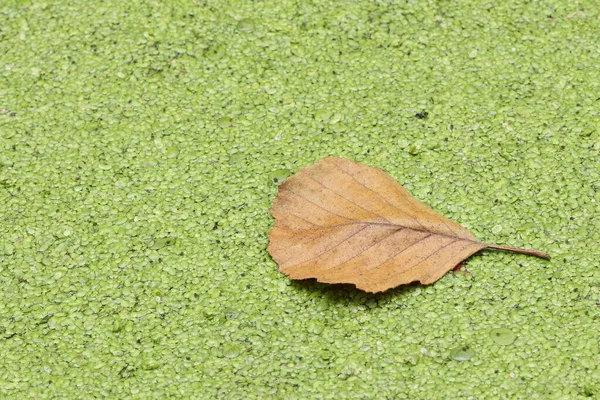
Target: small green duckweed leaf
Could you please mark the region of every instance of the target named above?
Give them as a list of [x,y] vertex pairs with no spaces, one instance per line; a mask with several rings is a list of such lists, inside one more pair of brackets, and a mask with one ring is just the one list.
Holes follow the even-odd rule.
[[180,151],[178,147],[176,146],[171,146],[167,148],[166,154],[168,158],[176,158],[179,154]]
[[450,358],[453,360],[462,362],[464,361],[468,361],[474,356],[474,352],[467,346],[459,346],[450,350]]
[[243,349],[241,345],[229,345],[225,347],[223,351],[223,356],[227,358],[234,358],[238,357],[241,353]]
[[170,246],[175,244],[176,240],[175,238],[170,238],[166,237],[168,238],[157,238],[153,240],[149,247],[154,250],[157,250],[167,246]]
[[281,169],[271,172],[269,175],[269,179],[278,185],[280,184],[288,178],[292,173],[292,172],[286,169]]
[[516,336],[513,332],[506,328],[496,328],[498,329],[493,329],[490,333],[493,341],[498,344],[506,346],[511,344],[516,340]]
[[205,55],[208,59],[215,60],[221,59],[225,54],[226,53],[225,48],[224,46],[216,45],[211,47],[205,51]]
[[242,32],[249,33],[247,32],[252,32],[255,28],[255,21],[249,18],[245,18],[238,21],[237,28]]
[[218,126],[222,128],[226,128],[232,125],[232,121],[231,118],[227,116],[220,117],[217,121]]
[[317,121],[324,122],[328,122],[330,119],[332,114],[329,110],[323,109],[322,109],[315,112],[315,118]]
[[237,153],[232,155],[231,155],[229,159],[229,162],[233,164],[238,163],[245,160],[245,155],[242,153]]
[[417,155],[422,152],[422,143],[417,141],[409,146],[407,151],[408,151],[409,154],[414,156]]
[[142,362],[141,367],[143,370],[150,371],[158,369],[160,365],[159,361],[155,359],[144,359]]

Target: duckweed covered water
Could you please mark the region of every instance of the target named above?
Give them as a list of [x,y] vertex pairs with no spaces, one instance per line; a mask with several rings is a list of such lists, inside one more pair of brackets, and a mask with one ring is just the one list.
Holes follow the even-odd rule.
[[[0,6],[0,300],[0,397],[5,398],[374,398],[593,398],[599,396],[600,230],[598,71],[599,5],[595,1],[510,2],[235,1],[105,2],[6,0]],[[280,182],[297,169],[334,154],[384,169],[420,200],[471,230],[482,241],[544,250],[553,256],[550,262],[503,252],[483,252],[467,261],[470,274],[448,275],[430,287],[410,286],[371,296],[349,287],[289,281],[265,252],[272,221],[269,210]]]

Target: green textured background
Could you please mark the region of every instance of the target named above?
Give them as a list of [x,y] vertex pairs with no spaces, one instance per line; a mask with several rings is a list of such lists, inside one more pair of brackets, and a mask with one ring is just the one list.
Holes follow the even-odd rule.
[[[407,1],[131,1],[2,1],[0,8],[0,398],[159,398],[174,397],[237,398],[429,398],[600,398],[600,271],[599,266],[600,212],[600,5],[595,1]],[[423,202],[470,229],[482,241],[540,249],[553,255],[552,261],[487,250],[469,259],[470,275],[449,274],[432,286],[401,288],[370,296],[348,285],[329,286],[311,282],[290,282],[265,252],[273,221],[268,211],[283,177],[328,155],[344,156],[386,170]]]

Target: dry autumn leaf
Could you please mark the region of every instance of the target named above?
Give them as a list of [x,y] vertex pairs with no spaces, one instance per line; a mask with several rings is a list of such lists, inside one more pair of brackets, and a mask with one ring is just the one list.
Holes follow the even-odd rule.
[[540,251],[509,247],[479,242],[467,229],[434,211],[419,201],[384,171],[342,158],[330,157],[301,170],[281,184],[271,212],[275,219],[275,226],[269,235],[270,242],[268,251],[279,266],[279,270],[293,279],[315,278],[324,283],[349,283],[364,291],[376,293],[416,281],[426,284],[434,283],[459,263],[484,248],[500,249],[550,259],[549,255]]

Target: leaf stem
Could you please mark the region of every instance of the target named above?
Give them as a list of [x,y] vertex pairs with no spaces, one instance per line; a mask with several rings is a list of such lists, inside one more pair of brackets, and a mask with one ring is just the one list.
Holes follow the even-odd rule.
[[534,256],[549,260],[551,257],[550,255],[544,252],[536,250],[530,249],[517,248],[508,246],[504,246],[492,244],[485,243],[486,247],[489,248],[501,250]]

